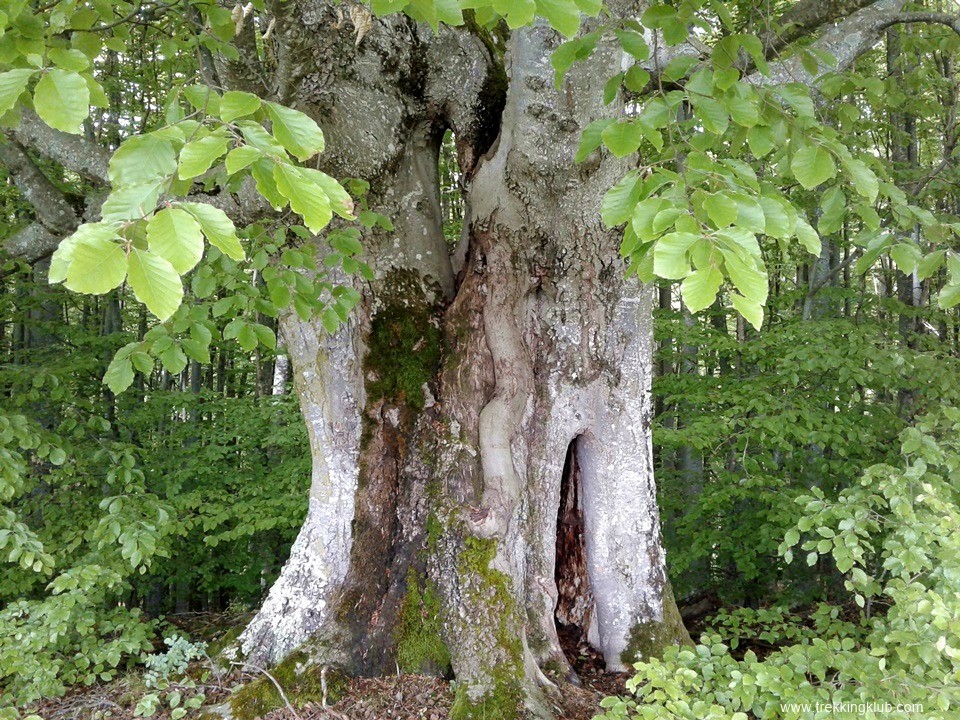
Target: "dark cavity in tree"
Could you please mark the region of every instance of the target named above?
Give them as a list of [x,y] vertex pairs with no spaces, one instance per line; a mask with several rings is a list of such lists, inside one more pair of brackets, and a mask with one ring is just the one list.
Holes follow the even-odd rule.
[[587,643],[595,613],[595,604],[587,569],[586,538],[584,527],[582,480],[577,455],[577,437],[568,446],[561,479],[560,498],[557,519],[555,578],[558,594],[555,616],[558,632],[561,637],[570,636],[573,641],[562,643],[571,665],[575,665],[578,658],[568,656],[576,647]]

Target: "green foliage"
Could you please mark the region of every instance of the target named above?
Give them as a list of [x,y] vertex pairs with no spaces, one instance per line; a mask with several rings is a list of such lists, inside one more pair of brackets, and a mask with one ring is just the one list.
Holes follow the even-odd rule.
[[[859,481],[830,502],[819,489],[798,499],[805,516],[787,533],[780,549],[788,561],[803,532],[802,550],[809,552],[808,563],[829,556],[843,572],[845,585],[865,612],[858,623],[837,623],[834,611],[820,613],[815,633],[804,631],[780,634],[788,643],[761,660],[750,650],[738,661],[717,635],[706,634],[694,650],[670,650],[663,660],[636,664],[637,674],[627,685],[641,703],[613,698],[605,700],[606,718],[747,718],[809,718],[814,703],[891,703],[890,716],[907,718],[921,712],[928,718],[953,718],[960,704],[960,646],[958,562],[960,542],[955,531],[960,515],[960,411],[946,407],[927,416],[901,434],[901,460],[897,465],[879,464],[868,468]],[[721,624],[732,626],[729,616]]]
[[[654,440],[658,449],[657,480],[672,578],[681,597],[693,591],[717,593],[723,600],[743,604],[777,592],[783,602],[817,599],[837,592],[835,578],[818,567],[815,575],[804,568],[786,567],[776,556],[782,534],[799,520],[802,511],[792,500],[815,485],[831,496],[855,481],[864,466],[892,459],[893,441],[909,420],[903,415],[903,398],[908,395],[916,407],[933,408],[942,402],[960,402],[959,371],[949,349],[928,338],[922,352],[892,347],[889,338],[897,332],[895,315],[888,321],[866,319],[880,309],[867,304],[859,320],[836,318],[813,321],[791,316],[793,297],[788,295],[772,304],[779,322],[743,342],[727,331],[727,314],[715,308],[711,317],[695,324],[668,310],[656,319],[656,336],[661,340],[660,361],[676,369],[655,379],[654,392],[662,407],[654,423]],[[832,293],[839,303],[843,290]]]
[[[166,353],[200,350],[200,340],[213,365],[202,380],[184,359],[175,383],[139,349],[142,318],[136,304],[116,295],[104,301],[87,295],[79,305],[65,304],[66,292],[18,273],[7,279],[14,291],[0,296],[0,315],[20,330],[0,336],[0,386],[5,388],[0,410],[0,557],[7,562],[0,569],[0,704],[57,696],[73,683],[105,682],[149,656],[156,632],[155,615],[195,608],[258,603],[263,580],[275,576],[305,513],[310,464],[306,435],[295,396],[260,394],[263,374],[272,364],[275,340],[268,316],[243,320],[257,335],[258,350],[241,351],[222,339],[226,326],[246,316],[246,300],[254,310],[260,289],[248,297],[249,277],[239,272],[233,289],[243,300],[226,313],[188,326],[186,339],[151,330],[151,343],[167,342]],[[128,348],[122,357],[139,371],[139,382],[125,396],[114,397],[98,382],[107,360],[120,345]],[[189,699],[177,680],[181,709]],[[164,690],[156,700],[172,711]]]
[[97,565],[83,565],[72,568],[59,576],[50,586],[52,594],[43,600],[16,600],[6,605],[0,614],[0,698],[5,702],[28,703],[41,698],[62,694],[69,685],[76,683],[88,684],[112,679],[143,652],[151,649],[152,624],[144,621],[139,610],[119,607],[105,608],[106,601],[123,582],[118,573]]
[[161,710],[169,710],[171,720],[180,720],[201,707],[205,699],[205,693],[195,691],[196,683],[187,673],[191,661],[208,657],[203,643],[193,643],[179,634],[174,634],[163,639],[169,649],[164,653],[154,653],[145,658],[144,684],[155,691],[142,695],[134,710],[134,717],[151,717]]

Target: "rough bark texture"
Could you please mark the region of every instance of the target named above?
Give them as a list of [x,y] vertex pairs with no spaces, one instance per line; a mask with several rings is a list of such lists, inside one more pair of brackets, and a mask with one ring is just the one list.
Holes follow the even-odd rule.
[[[278,662],[306,643],[315,661],[367,674],[393,668],[396,661],[438,671],[448,662],[459,680],[456,717],[513,717],[522,711],[550,717],[549,689],[572,672],[556,638],[558,519],[567,448],[574,455],[581,529],[577,579],[584,593],[576,616],[613,669],[686,639],[666,581],[653,482],[650,439],[651,313],[649,291],[625,277],[616,234],[601,228],[598,210],[603,193],[626,169],[624,162],[594,157],[580,167],[571,162],[582,130],[589,121],[619,110],[600,103],[602,84],[621,67],[621,51],[604,45],[591,67],[575,69],[563,87],[555,90],[549,56],[561,39],[544,25],[513,33],[507,49],[478,29],[442,29],[438,36],[402,17],[377,22],[359,44],[333,9],[321,3],[303,3],[277,29],[289,58],[277,59],[295,104],[316,117],[329,137],[324,169],[343,177],[367,177],[375,183],[370,205],[394,218],[395,229],[366,238],[377,279],[357,286],[365,297],[360,313],[334,336],[288,315],[281,323],[310,435],[315,464],[309,514],[280,578],[242,639],[243,648],[254,663]],[[446,127],[455,130],[466,186],[465,256],[454,266],[442,234],[437,174],[438,145]],[[409,618],[418,611],[440,615],[439,639]]]

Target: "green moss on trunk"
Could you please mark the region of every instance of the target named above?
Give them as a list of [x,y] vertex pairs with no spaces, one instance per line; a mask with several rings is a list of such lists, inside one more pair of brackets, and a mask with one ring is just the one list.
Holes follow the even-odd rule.
[[468,618],[468,622],[483,622],[492,628],[493,641],[505,656],[489,670],[490,689],[479,697],[472,696],[471,689],[464,684],[458,686],[455,701],[451,711],[451,720],[482,720],[492,718],[511,720],[520,717],[523,704],[524,665],[521,635],[523,628],[517,623],[518,613],[515,599],[510,589],[509,577],[490,566],[497,552],[497,542],[468,536],[460,556],[461,573],[465,576],[469,593],[468,606],[480,614]]
[[451,660],[449,652],[442,637],[441,598],[430,579],[422,579],[412,567],[407,576],[407,589],[400,609],[395,635],[396,657],[400,669],[406,672],[432,674],[448,674]]
[[654,658],[660,658],[667,647],[678,645],[694,645],[684,625],[675,601],[671,585],[667,581],[663,593],[663,621],[638,622],[631,630],[627,646],[621,654],[621,661],[628,667],[639,661],[644,661]]
[[423,385],[436,380],[441,360],[441,334],[436,318],[436,309],[427,302],[418,276],[411,271],[397,271],[392,272],[384,281],[383,306],[372,319],[367,352],[364,362],[368,403],[375,402],[381,399],[419,411],[424,407]]

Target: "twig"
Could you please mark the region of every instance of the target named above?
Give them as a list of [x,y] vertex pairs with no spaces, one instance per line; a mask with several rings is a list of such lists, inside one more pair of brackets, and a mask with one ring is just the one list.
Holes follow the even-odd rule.
[[240,666],[242,670],[248,668],[260,672],[264,675],[273,683],[286,707],[294,716],[298,720],[304,720],[289,701],[284,691],[278,681],[265,669],[256,665],[244,662],[231,662],[231,665]]

